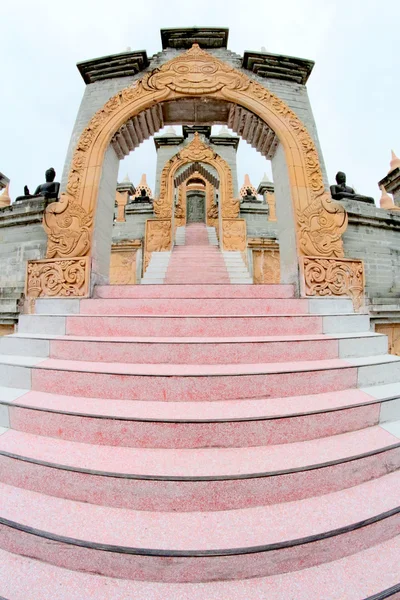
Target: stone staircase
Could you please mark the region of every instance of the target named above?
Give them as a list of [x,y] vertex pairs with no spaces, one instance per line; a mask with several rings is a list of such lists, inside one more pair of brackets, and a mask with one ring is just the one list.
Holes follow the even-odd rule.
[[397,597],[400,580],[400,358],[387,354],[387,337],[369,331],[369,315],[353,313],[348,299],[295,299],[290,285],[179,284],[179,255],[189,279],[203,279],[204,272],[195,270],[199,256],[182,254],[188,246],[174,247],[167,275],[175,284],[99,287],[93,300],[37,300],[36,314],[20,316],[18,333],[0,340],[0,596],[12,600],[208,600],[355,599]]

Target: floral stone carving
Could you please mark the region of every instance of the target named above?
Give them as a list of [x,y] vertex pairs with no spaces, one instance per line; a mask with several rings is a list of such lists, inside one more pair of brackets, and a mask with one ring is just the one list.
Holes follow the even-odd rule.
[[26,296],[31,298],[48,297],[83,297],[88,295],[89,269],[90,261],[89,257],[84,257],[80,258],[44,260],[34,261],[28,261],[27,267],[26,284]]
[[355,310],[359,310],[363,303],[363,297],[365,282],[363,261],[354,259],[339,259],[331,258],[327,259],[319,257],[303,257],[302,262],[304,293],[307,296],[348,296],[352,298]]

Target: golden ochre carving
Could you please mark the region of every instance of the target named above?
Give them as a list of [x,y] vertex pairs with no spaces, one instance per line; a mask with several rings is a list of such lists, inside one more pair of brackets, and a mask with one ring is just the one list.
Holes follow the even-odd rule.
[[231,251],[245,251],[247,246],[246,223],[245,219],[223,219],[222,222],[223,246],[224,250]]
[[302,212],[298,211],[299,237],[299,242],[301,253],[308,255],[312,254],[327,257],[333,256],[338,257],[343,257],[343,245],[341,237],[347,227],[348,221],[347,213],[343,207],[337,203],[332,201],[327,193],[325,193],[317,199]]
[[175,211],[174,215],[175,217],[175,227],[185,226],[186,220],[186,184],[181,184],[178,189],[178,199],[177,203],[175,207]]
[[83,207],[66,194],[61,194],[60,201],[52,203],[48,206],[44,214],[43,225],[48,237],[48,243],[46,257],[51,258],[59,257],[64,258],[79,256],[83,256],[89,253],[90,249],[90,240],[92,223],[93,223],[92,215],[87,213]]
[[332,258],[326,259],[318,257],[302,257],[303,282],[305,287],[303,291],[306,296],[348,296],[352,298],[355,310],[359,310],[363,303],[363,297],[365,282],[363,261],[354,259],[336,259]]
[[111,250],[110,273],[110,284],[115,285],[127,285],[136,284],[136,262],[137,250],[141,248],[141,240],[130,240],[113,244]]
[[249,87],[250,81],[248,77],[222,62],[216,59],[200,48],[197,44],[193,44],[192,48],[152,72],[143,82],[144,88],[151,91],[166,88],[179,94],[194,96],[213,94],[220,91],[225,87],[231,90],[245,90]]
[[248,241],[248,246],[253,249],[253,280],[255,284],[273,284],[280,283],[280,259],[279,246],[275,239],[261,238],[250,238]]
[[81,258],[28,261],[27,267],[26,286],[26,296],[31,298],[48,297],[83,297],[88,295],[88,288],[90,261],[89,257],[79,257]]

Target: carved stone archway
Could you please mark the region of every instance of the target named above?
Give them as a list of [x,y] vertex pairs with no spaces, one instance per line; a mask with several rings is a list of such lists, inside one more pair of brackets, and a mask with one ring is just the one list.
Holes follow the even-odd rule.
[[[347,226],[347,216],[343,207],[333,202],[324,187],[320,163],[315,145],[305,126],[291,109],[279,98],[259,83],[204,51],[195,44],[191,49],[145,75],[142,79],[117,93],[95,114],[79,138],[72,160],[66,190],[59,202],[49,205],[44,216],[44,226],[48,236],[47,260],[28,265],[28,293],[34,288],[34,295],[84,295],[88,288],[90,263],[96,276],[97,263],[93,248],[93,226],[104,157],[113,135],[127,120],[158,103],[190,97],[212,98],[242,106],[262,119],[276,133],[283,148],[286,161],[295,233],[296,248],[292,251],[297,265],[303,255],[335,259],[343,256],[342,235]],[[235,213],[237,204],[231,193],[224,210]]]

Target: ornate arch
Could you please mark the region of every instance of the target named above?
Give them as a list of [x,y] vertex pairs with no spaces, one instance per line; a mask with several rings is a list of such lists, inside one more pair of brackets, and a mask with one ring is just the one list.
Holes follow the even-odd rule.
[[[48,235],[47,258],[71,260],[91,255],[93,226],[104,154],[115,132],[129,119],[158,103],[188,97],[206,97],[222,100],[242,106],[260,117],[277,135],[284,149],[288,171],[292,200],[294,208],[297,246],[298,255],[309,255],[335,258],[343,256],[343,245],[341,237],[347,226],[347,216],[343,207],[332,201],[330,196],[324,189],[322,174],[315,145],[306,128],[297,116],[281,99],[245,74],[233,68],[204,51],[195,43],[191,49],[152,71],[130,86],[117,93],[95,114],[79,138],[71,163],[66,191],[59,202],[48,206],[44,219],[44,227]],[[236,215],[238,208],[232,192],[228,200],[224,201],[224,213]],[[165,210],[160,203],[158,210]]]

